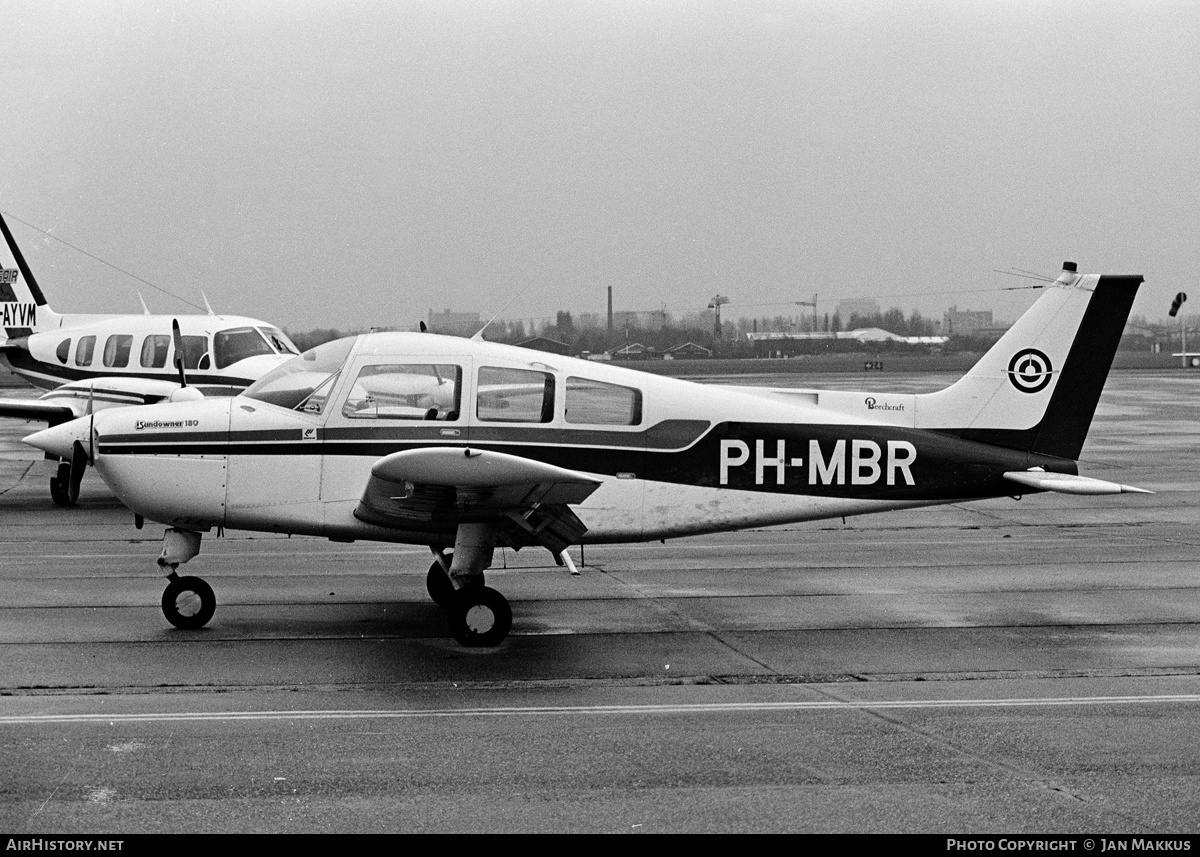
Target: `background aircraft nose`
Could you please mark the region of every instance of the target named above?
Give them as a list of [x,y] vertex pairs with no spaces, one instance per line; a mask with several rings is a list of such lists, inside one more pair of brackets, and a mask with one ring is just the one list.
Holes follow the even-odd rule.
[[83,417],[71,421],[36,432],[23,438],[24,443],[66,460],[70,460],[74,441],[80,441],[87,448],[91,426],[91,418]]

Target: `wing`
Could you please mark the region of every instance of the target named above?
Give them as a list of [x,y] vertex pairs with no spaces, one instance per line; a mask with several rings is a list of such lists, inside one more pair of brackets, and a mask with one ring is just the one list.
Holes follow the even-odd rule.
[[138,378],[101,377],[93,379],[70,382],[57,387],[35,399],[0,399],[0,417],[6,417],[42,421],[53,426],[105,408],[156,403],[168,399],[178,388],[177,384],[156,379]]
[[377,461],[354,516],[365,522],[394,529],[430,531],[452,531],[461,523],[486,523],[493,526],[499,539],[513,547],[539,544],[557,554],[571,544],[578,543],[587,528],[568,506],[582,502],[598,488],[602,481],[586,474],[505,453],[467,448],[431,447],[393,453]]
[[39,399],[0,399],[0,417],[6,417],[45,422],[49,425],[55,425],[72,420],[83,414],[84,401],[79,403],[80,407],[78,414],[72,402],[50,402]]

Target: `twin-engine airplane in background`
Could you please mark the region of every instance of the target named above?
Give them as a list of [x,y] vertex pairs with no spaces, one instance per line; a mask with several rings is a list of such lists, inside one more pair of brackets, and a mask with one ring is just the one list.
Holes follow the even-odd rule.
[[433,600],[448,609],[450,633],[468,647],[498,645],[509,632],[513,615],[505,598],[483,583],[496,547],[543,547],[575,573],[569,549],[578,544],[634,542],[1047,491],[1089,495],[1141,490],[1079,475],[1076,463],[1142,276],[1079,275],[1069,262],[1059,278],[961,380],[941,391],[921,395],[707,386],[493,343],[427,334],[376,333],[324,343],[265,376],[238,397],[113,410],[34,434],[25,441],[61,457],[84,453],[115,494],[136,515],[168,524],[159,564],[170,580],[163,596],[163,612],[176,627],[200,628],[214,615],[215,596],[204,580],[176,575],[176,568],[198,554],[202,535],[215,527],[428,545],[434,554],[426,585]]
[[[274,326],[252,318],[210,315],[126,315],[58,314],[49,307],[4,218],[0,215],[4,244],[0,249],[0,354],[16,375],[49,392],[37,399],[0,399],[0,416],[44,421],[51,427],[106,408],[155,403],[181,397],[180,389],[185,383],[205,395],[231,397],[299,352],[286,336]],[[87,460],[47,456],[52,497],[58,505],[74,504]]]

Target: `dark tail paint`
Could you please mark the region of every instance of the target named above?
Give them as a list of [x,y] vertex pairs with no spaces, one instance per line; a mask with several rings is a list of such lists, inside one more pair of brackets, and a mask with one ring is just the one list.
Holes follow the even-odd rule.
[[959,437],[1016,450],[1072,460],[1079,457],[1137,291],[1143,280],[1142,275],[1102,275],[1099,280],[1079,327],[1042,420],[1035,426],[1026,430],[974,429],[946,432]]
[[[20,275],[34,302],[39,307],[46,307],[47,302],[24,258],[2,214],[0,214],[0,230],[15,261]],[[23,300],[16,292],[10,283],[0,279],[0,302],[9,303],[18,303]],[[34,331],[30,326],[4,328],[7,338],[12,340],[31,335]]]

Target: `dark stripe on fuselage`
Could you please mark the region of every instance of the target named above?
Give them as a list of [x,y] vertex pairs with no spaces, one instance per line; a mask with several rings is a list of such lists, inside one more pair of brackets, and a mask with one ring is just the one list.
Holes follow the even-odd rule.
[[399,439],[350,441],[297,439],[278,437],[285,432],[244,433],[251,437],[225,442],[204,441],[199,433],[128,435],[99,439],[100,455],[200,455],[238,457],[263,456],[358,456],[376,459],[399,451],[435,446],[466,447],[503,452],[574,470],[611,476],[627,473],[649,481],[767,493],[903,501],[956,500],[1034,492],[1018,488],[1003,478],[1003,472],[1040,466],[1049,471],[1076,473],[1075,463],[999,447],[993,447],[936,433],[897,427],[721,423],[693,444],[681,449],[648,449],[562,443],[549,436],[562,430],[544,429],[540,443],[511,443],[470,440]]
[[[315,440],[329,445],[379,448],[391,451],[394,444],[529,444],[537,446],[552,443],[570,446],[665,450],[683,449],[699,440],[711,424],[703,420],[665,420],[641,431],[624,432],[590,429],[513,427],[504,429],[463,425],[434,421],[415,421],[409,425],[314,428],[315,436],[301,444],[306,448]],[[172,444],[197,444],[208,447],[215,443],[212,430],[188,430],[181,426],[167,434],[147,435],[139,432],[109,435],[103,442],[116,446],[166,441]],[[304,428],[232,431],[228,436],[230,444],[275,444],[301,440]],[[443,432],[461,432],[452,436]]]
[[[90,369],[64,365],[60,366],[37,361],[27,351],[4,351],[5,357],[14,371],[37,385],[45,388],[44,379],[39,377],[30,377],[25,373],[31,373],[37,376],[52,376],[57,382],[54,386],[73,381],[83,381],[101,378],[122,378],[176,381],[178,376],[165,369],[142,372],[133,372],[105,367]],[[253,383],[253,379],[200,373],[187,371],[188,385],[199,387],[203,386],[236,388],[240,391]]]

